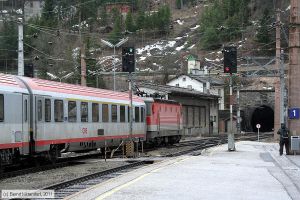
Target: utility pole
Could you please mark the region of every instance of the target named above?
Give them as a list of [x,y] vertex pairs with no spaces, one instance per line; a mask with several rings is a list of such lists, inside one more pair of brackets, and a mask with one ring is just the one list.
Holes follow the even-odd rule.
[[230,88],[230,130],[228,134],[228,151],[235,151],[234,135],[233,130],[233,97],[232,99],[233,95],[233,88],[232,73],[230,73],[230,86],[229,84]]
[[133,74],[129,73],[129,90],[130,106],[130,125],[129,129],[131,130],[129,130],[130,136],[130,141],[132,141],[133,129],[133,107],[132,92],[132,75]]
[[285,76],[284,67],[284,54],[283,50],[281,50],[280,59],[280,65],[281,63],[280,68],[280,124],[285,123],[285,114],[284,103],[285,85],[284,74]]
[[[300,5],[299,0],[291,0],[290,2],[291,4],[290,15],[289,38],[289,60],[288,83],[288,89],[289,97],[288,102],[289,108],[300,108],[300,92],[299,88],[300,70],[299,65],[300,67],[300,33],[299,35],[300,29]],[[300,122],[299,118],[294,120],[289,120],[289,128],[292,132],[293,134],[300,135]]]
[[23,20],[22,18],[18,18],[18,75],[20,76],[24,76],[24,55],[23,38]]
[[[281,78],[276,77],[275,82],[275,104],[274,123],[274,137],[276,138],[279,136],[275,133],[277,133],[277,131],[280,127],[281,121],[281,117],[283,114],[281,111],[281,103],[282,105],[281,99],[281,95],[282,91],[281,86]],[[276,12],[276,59],[275,57],[276,64],[276,68],[279,69],[281,68],[281,59],[280,61],[281,52],[281,13],[280,9],[277,9]],[[280,69],[279,72],[278,70],[280,77]]]
[[276,68],[277,66],[279,70],[280,63],[281,45],[281,18],[280,13],[281,13],[280,9],[277,9],[276,12]]
[[240,109],[240,86],[238,86],[237,89],[237,134],[240,134],[241,132],[241,124]]
[[113,90],[116,91],[116,78],[115,75],[116,77],[115,73],[116,71],[115,64],[115,50],[116,46],[114,44],[113,49],[114,49],[113,58]]
[[83,43],[81,41],[81,84],[82,86],[86,86],[87,85],[86,82],[86,68],[85,53],[85,47]]
[[82,86],[86,86],[86,69],[85,52],[85,48],[84,44],[82,40],[81,31],[81,9],[79,6],[79,18],[78,23],[79,23],[78,25],[79,29],[80,45],[80,55],[81,63],[80,61],[81,65],[80,65],[81,67],[81,84]]

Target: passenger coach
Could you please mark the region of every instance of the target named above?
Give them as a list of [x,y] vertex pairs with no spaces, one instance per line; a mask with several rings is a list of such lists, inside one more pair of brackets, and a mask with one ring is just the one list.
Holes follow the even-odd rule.
[[27,155],[33,156],[46,155],[44,156],[57,157],[61,152],[68,151],[77,151],[90,150],[104,147],[104,140],[111,146],[118,145],[121,140],[131,137],[146,139],[145,102],[139,97],[133,95],[133,114],[134,118],[132,135],[129,134],[130,129],[129,118],[129,107],[130,103],[128,94],[124,93],[86,87],[44,80],[0,74],[0,147],[1,165],[10,164]]

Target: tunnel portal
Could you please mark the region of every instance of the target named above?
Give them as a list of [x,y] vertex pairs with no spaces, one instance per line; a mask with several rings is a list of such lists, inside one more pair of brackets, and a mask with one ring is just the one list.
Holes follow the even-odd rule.
[[273,109],[268,106],[260,106],[255,109],[252,115],[251,123],[252,129],[253,131],[257,131],[256,124],[260,124],[261,126],[260,131],[263,132],[269,132],[273,131],[274,127],[274,113]]

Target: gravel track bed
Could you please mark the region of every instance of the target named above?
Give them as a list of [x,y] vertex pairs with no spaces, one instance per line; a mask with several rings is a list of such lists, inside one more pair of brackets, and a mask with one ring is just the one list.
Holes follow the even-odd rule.
[[118,160],[112,159],[107,161],[106,163],[104,159],[91,159],[83,161],[75,161],[75,163],[78,162],[78,165],[70,166],[57,169],[49,170],[20,176],[12,178],[6,179],[0,181],[0,189],[37,189],[41,188],[57,183],[94,173],[117,167],[122,166],[128,163],[119,159]]
[[[94,173],[121,166],[128,164],[128,159],[114,158],[116,159],[108,159],[106,163],[102,157],[98,159],[90,159],[82,161],[73,161],[76,165],[55,169],[19,176],[7,179],[0,180],[0,189],[37,189],[41,188],[61,182]],[[139,156],[143,157],[162,157],[171,153],[191,149],[191,146],[178,147],[174,148],[167,146],[168,147],[163,147],[150,151],[144,153]]]

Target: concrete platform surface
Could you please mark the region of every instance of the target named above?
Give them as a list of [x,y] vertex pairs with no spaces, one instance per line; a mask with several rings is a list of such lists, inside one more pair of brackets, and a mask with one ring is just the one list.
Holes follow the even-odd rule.
[[72,195],[67,199],[95,199],[100,200],[104,199],[111,200],[151,200],[155,199],[162,200],[202,199],[207,200],[281,200],[300,200],[300,156],[279,156],[278,147],[280,145],[273,143],[251,142],[236,142],[237,151],[233,152],[227,152],[227,145],[223,145],[206,150],[199,156],[183,156],[162,161],[149,166],[144,167],[112,179],[76,194]]

